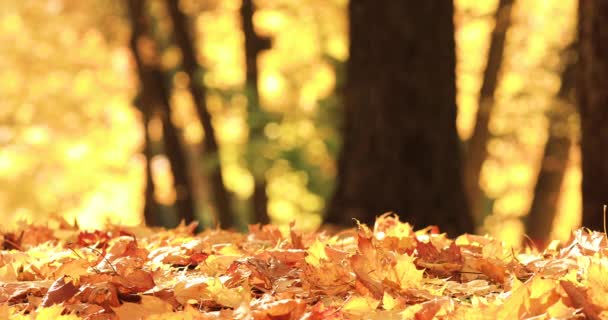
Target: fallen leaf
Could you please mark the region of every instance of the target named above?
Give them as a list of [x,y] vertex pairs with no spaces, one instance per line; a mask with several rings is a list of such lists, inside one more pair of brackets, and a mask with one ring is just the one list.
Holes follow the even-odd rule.
[[47,307],[64,302],[72,297],[79,291],[77,286],[74,285],[71,280],[66,281],[66,277],[62,275],[62,277],[54,281],[53,283],[46,293],[42,301],[41,306],[43,307]]

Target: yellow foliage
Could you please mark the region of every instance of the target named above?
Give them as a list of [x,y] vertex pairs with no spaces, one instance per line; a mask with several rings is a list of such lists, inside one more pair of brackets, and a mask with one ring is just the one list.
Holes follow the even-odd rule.
[[145,296],[145,295],[141,297],[141,303],[133,303],[125,302],[119,307],[112,309],[118,315],[120,319],[133,319],[145,317],[147,318],[152,315],[158,315],[167,313],[171,313],[173,308],[170,304],[163,300],[159,298],[152,296]]
[[350,314],[362,316],[363,315],[370,314],[378,308],[380,301],[368,296],[351,296],[342,307],[343,311]]
[[[380,236],[399,224],[396,216],[385,215],[377,219],[374,230],[363,224],[328,240],[325,234],[310,233],[301,234],[293,229],[283,232],[276,226],[252,226],[248,237],[232,231],[209,230],[195,236],[190,226],[167,230],[110,226],[107,231],[85,232],[64,224],[57,224],[54,228],[26,225],[14,233],[5,234],[9,238],[21,233],[21,243],[4,245],[16,245],[21,248],[0,252],[3,275],[0,298],[0,315],[18,319],[76,319],[94,314],[106,315],[115,314],[121,318],[172,319],[255,319],[267,317],[338,319],[470,319],[571,318],[581,313],[592,319],[601,319],[607,312],[606,258],[599,256],[607,249],[605,234],[578,230],[564,249],[553,248],[541,253],[529,250],[524,254],[508,249],[499,241],[487,236],[463,235],[456,241],[424,230],[401,232],[403,238],[410,237],[413,248],[404,249],[399,243]],[[89,251],[91,241],[103,247],[106,253],[102,259]],[[75,273],[80,279],[65,282],[65,273]]]
[[604,308],[608,308],[608,258],[593,258],[590,265],[587,269],[587,284],[590,289],[591,301],[592,299],[593,303]]
[[424,270],[418,270],[414,263],[414,257],[404,254],[397,257],[396,264],[393,273],[389,273],[387,279],[392,280],[398,283],[402,289],[414,288],[420,285],[423,278]]
[[315,267],[320,267],[321,261],[329,259],[325,251],[325,244],[317,239],[316,239],[314,243],[309,247],[307,251],[308,255],[306,256],[305,261]]
[[[31,221],[54,214],[78,221],[83,227],[100,228],[107,222],[136,225],[142,221],[144,163],[140,148],[144,137],[140,113],[133,105],[137,82],[128,42],[130,31],[121,6],[100,0],[84,4],[77,1],[4,1],[0,12],[0,42],[13,44],[0,48],[0,94],[3,98],[0,132],[0,186],[4,190],[0,202],[0,211],[11,213],[10,225],[21,219]],[[313,229],[319,226],[326,195],[315,194],[309,190],[311,178],[293,178],[305,172],[295,166],[284,166],[279,158],[283,151],[302,148],[307,163],[318,168],[324,178],[331,179],[337,174],[333,149],[328,147],[326,128],[319,128],[316,123],[323,111],[321,100],[333,96],[339,76],[334,69],[333,61],[342,63],[349,58],[347,4],[345,0],[302,2],[255,0],[254,28],[259,35],[272,37],[273,47],[261,53],[258,60],[262,110],[276,113],[281,120],[266,126],[264,132],[274,146],[259,152],[269,162],[268,181],[269,210],[275,222],[286,225],[295,218],[302,227]],[[507,47],[496,96],[496,106],[490,128],[500,142],[488,144],[490,156],[483,168],[480,184],[488,196],[496,200],[483,229],[512,244],[520,244],[523,227],[519,221],[528,208],[541,148],[546,134],[545,112],[559,86],[560,52],[575,36],[576,1],[546,1],[524,0],[514,6],[512,27],[507,34]],[[244,164],[243,151],[252,138],[248,134],[247,94],[242,93],[245,80],[244,41],[239,10],[241,1],[213,1],[208,4],[191,1],[180,1],[181,6],[190,16],[197,41],[197,56],[205,71],[192,80],[178,71],[173,80],[174,122],[181,127],[185,141],[191,145],[201,143],[205,138],[186,89],[189,82],[202,82],[212,89],[206,97],[222,149],[221,159],[226,185],[242,199],[252,196],[254,174]],[[457,47],[458,129],[464,141],[471,135],[493,22],[498,1],[457,0],[455,4],[456,40]],[[554,237],[565,239],[579,223],[580,201],[580,161],[574,152],[566,175]],[[168,165],[160,156],[155,159],[153,171],[157,201],[170,206],[177,197]],[[150,9],[156,17],[160,36],[166,36],[171,27],[160,2],[153,2]],[[178,66],[182,58],[177,47],[162,48],[161,65],[168,69]],[[161,138],[162,131],[156,118],[148,128],[156,142]],[[504,135],[516,137],[512,140],[503,139]],[[234,97],[223,97],[229,91]]]
[[233,288],[228,288],[224,286],[224,284],[220,278],[212,278],[207,280],[207,285],[206,289],[210,298],[216,301],[220,304],[227,307],[235,308],[239,306],[243,301],[247,301],[250,299],[249,292],[245,290],[241,287]]
[[396,307],[398,306],[398,301],[391,295],[387,292],[384,292],[384,294],[382,300],[382,305],[385,310],[392,310]]
[[77,320],[82,319],[76,315],[62,315],[64,308],[60,305],[54,305],[54,306],[43,308],[36,312],[35,318],[32,319],[39,320],[51,320],[55,319],[60,320]]

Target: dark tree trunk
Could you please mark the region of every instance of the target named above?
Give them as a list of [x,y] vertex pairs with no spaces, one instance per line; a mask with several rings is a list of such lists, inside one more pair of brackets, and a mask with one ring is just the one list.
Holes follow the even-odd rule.
[[180,138],[178,130],[172,121],[169,95],[164,83],[162,72],[158,69],[154,69],[154,75],[157,80],[154,87],[160,93],[162,101],[160,114],[163,126],[163,141],[166,153],[171,165],[174,181],[174,186],[176,193],[176,206],[179,211],[178,216],[188,224],[195,220],[196,205],[193,197],[194,193],[192,183],[190,179],[191,175],[189,173],[185,149]]
[[167,0],[170,15],[173,24],[176,42],[182,53],[182,62],[184,70],[190,79],[189,88],[193,98],[196,110],[202,125],[205,136],[204,141],[204,152],[208,162],[214,164],[207,173],[220,225],[225,228],[230,228],[234,226],[234,217],[231,202],[230,195],[224,184],[219,158],[219,149],[214,129],[212,125],[211,116],[207,109],[205,97],[206,97],[206,90],[203,82],[202,71],[196,59],[196,53],[193,39],[190,35],[187,20],[187,16],[179,9],[179,0]]
[[488,156],[487,147],[487,143],[490,137],[489,129],[489,125],[494,104],[494,94],[496,90],[498,82],[499,74],[502,64],[506,39],[506,33],[511,24],[511,15],[513,0],[500,0],[498,6],[495,16],[495,26],[491,36],[490,45],[487,62],[479,95],[478,104],[478,111],[476,116],[475,125],[471,138],[467,141],[467,149],[465,153],[464,172],[464,178],[466,193],[476,224],[480,224],[483,218],[483,214],[481,206],[481,198],[482,194],[479,184],[480,175],[483,163]]
[[158,64],[158,56],[154,49],[141,48],[145,45],[153,47],[153,43],[149,34],[147,21],[144,12],[144,0],[128,0],[132,27],[131,47],[136,64],[141,87],[143,108],[148,108],[160,111],[163,127],[163,141],[166,153],[169,159],[174,179],[174,186],[177,194],[176,205],[179,217],[187,223],[195,221],[195,203],[193,198],[192,186],[187,169],[187,159],[176,127],[171,121],[171,109],[168,89],[165,84],[162,72]]
[[271,222],[267,211],[268,197],[266,191],[267,183],[264,180],[260,181],[255,181],[253,194],[252,197],[252,203],[255,223],[267,224]]
[[147,129],[150,122],[152,111],[149,105],[142,105],[141,112],[142,110],[144,137],[145,137],[144,146],[144,154],[146,162],[145,175],[146,173],[146,182],[144,202],[144,218],[147,226],[161,226],[159,215],[158,205],[155,199],[155,186],[152,178],[151,161],[153,155],[151,141],[149,133]]
[[[250,116],[249,127],[250,125],[250,140],[265,140],[264,132],[264,128],[267,123],[262,117],[256,116],[263,114],[260,105],[258,82],[258,69],[257,60],[258,54],[263,50],[270,49],[270,43],[269,39],[260,37],[255,33],[253,21],[254,6],[252,0],[243,0],[241,8],[241,13],[242,25],[245,41],[246,75],[246,83],[248,102],[248,113]],[[267,206],[268,198],[266,192],[266,184],[264,172],[267,170],[264,159],[250,159],[254,156],[250,155],[248,157],[251,163],[250,168],[254,176],[254,192],[252,198],[253,213],[255,222],[265,224],[270,222],[267,210]],[[261,163],[261,166],[256,166],[255,163]]]
[[566,54],[566,59],[570,59],[562,73],[562,82],[555,104],[548,114],[549,122],[549,135],[546,143],[537,180],[534,191],[534,198],[526,222],[527,235],[541,248],[548,244],[553,223],[557,210],[558,201],[560,196],[562,184],[568,163],[569,153],[572,142],[569,127],[569,120],[575,112],[573,94],[575,83],[575,61]]
[[580,76],[577,89],[579,101],[578,101],[581,120],[582,188],[583,226],[596,230],[603,231],[603,205],[608,204],[608,61],[608,1],[596,0],[587,0],[579,2],[579,60]]
[[[158,207],[155,198],[155,186],[152,178],[151,161],[153,156],[149,131],[147,130],[154,111],[153,106],[147,94],[144,92],[142,87],[135,102],[142,115],[142,124],[144,135],[144,146],[143,151],[145,159],[145,170],[146,182],[144,194],[144,220],[147,226],[159,226]],[[143,3],[138,1],[130,1],[129,8],[133,30],[130,41],[131,49],[134,53],[137,48],[137,40],[141,33],[141,29],[136,29],[136,25],[135,21],[142,18]]]
[[462,172],[458,138],[455,125],[456,113],[455,90],[455,51],[452,1],[392,1],[354,0],[349,3],[350,25],[350,58],[348,62],[345,95],[344,145],[339,162],[337,190],[328,209],[327,222],[334,224],[353,226],[352,217],[366,223],[373,223],[375,216],[390,211],[398,212],[403,219],[412,223],[418,228],[437,224],[441,230],[452,235],[474,231],[462,184]]

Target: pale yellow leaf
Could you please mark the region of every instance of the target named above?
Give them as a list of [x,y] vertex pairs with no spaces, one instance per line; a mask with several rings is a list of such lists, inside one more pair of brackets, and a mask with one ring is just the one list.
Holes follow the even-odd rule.
[[159,298],[152,296],[143,295],[141,298],[142,299],[140,303],[133,303],[125,302],[119,307],[113,308],[113,311],[118,315],[120,319],[142,319],[145,317],[156,314],[161,314],[165,313],[172,312],[172,306],[168,303]]
[[384,292],[383,298],[382,301],[382,305],[385,310],[391,310],[395,308],[398,304],[398,301],[391,295],[387,292]]
[[402,289],[413,288],[419,286],[423,278],[424,270],[418,270],[414,263],[414,257],[406,254],[404,254],[397,257],[397,261],[394,270],[394,278],[388,276],[389,280],[393,280],[400,285]]
[[64,308],[61,304],[57,304],[50,307],[38,309],[35,319],[38,320],[77,320],[82,319],[75,315],[62,315]]
[[343,312],[355,315],[359,315],[368,314],[376,310],[380,303],[380,301],[368,296],[351,296],[349,300],[343,305],[342,310]]
[[307,263],[316,267],[319,267],[320,265],[321,260],[327,260],[329,259],[325,251],[325,246],[322,242],[317,239],[308,249],[307,251],[307,255],[305,259]]

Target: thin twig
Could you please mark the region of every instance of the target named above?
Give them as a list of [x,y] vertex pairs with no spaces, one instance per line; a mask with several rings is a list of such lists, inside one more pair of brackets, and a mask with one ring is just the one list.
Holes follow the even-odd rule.
[[[80,255],[76,250],[70,247],[67,248],[72,251],[77,257],[81,259],[86,259]],[[89,267],[95,271],[95,273],[102,273],[97,267],[92,265],[89,262]]]
[[101,256],[103,260],[107,262],[112,269],[115,274],[118,274],[117,270],[113,265],[106,257],[104,253],[95,248],[91,247],[85,247],[87,248],[94,252],[100,256]]

